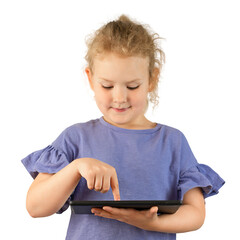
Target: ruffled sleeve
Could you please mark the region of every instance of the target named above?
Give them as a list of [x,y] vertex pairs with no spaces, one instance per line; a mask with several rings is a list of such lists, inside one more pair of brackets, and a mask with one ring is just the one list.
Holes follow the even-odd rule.
[[191,189],[198,187],[202,188],[203,194],[205,198],[217,194],[220,188],[224,185],[225,181],[211,168],[208,166],[203,164],[199,164],[195,158],[187,141],[184,135],[182,133],[180,144],[179,143],[180,149],[180,157],[179,155],[180,162],[180,166],[178,186],[178,196],[179,200],[183,200],[184,194]]
[[66,166],[75,159],[78,154],[78,146],[80,143],[80,138],[78,137],[77,130],[75,125],[73,125],[64,130],[57,138],[52,144],[41,150],[36,151],[32,153],[23,159],[22,162],[25,167],[34,179],[40,173],[56,173]]
[[59,150],[56,149],[51,145],[43,149],[32,153],[22,160],[22,162],[25,167],[32,177],[35,179],[39,172],[44,173],[56,173],[69,164],[69,161],[64,153]]
[[205,199],[206,198],[212,196],[218,193],[219,189],[224,185],[225,181],[212,169],[208,166],[203,164],[196,164],[198,165],[192,167],[183,173],[180,177],[178,188],[178,195],[180,200],[182,200],[185,193],[189,190],[198,187],[202,188],[202,191]]

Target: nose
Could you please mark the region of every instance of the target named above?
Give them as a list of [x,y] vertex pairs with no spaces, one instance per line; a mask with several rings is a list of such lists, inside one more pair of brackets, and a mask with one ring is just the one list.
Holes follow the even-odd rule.
[[114,87],[113,96],[113,102],[116,103],[123,103],[127,102],[127,93],[126,89],[123,89],[125,88],[120,86],[116,86]]

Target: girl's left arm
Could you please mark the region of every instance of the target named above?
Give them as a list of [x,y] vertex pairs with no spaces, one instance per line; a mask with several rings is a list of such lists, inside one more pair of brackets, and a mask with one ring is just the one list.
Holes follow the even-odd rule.
[[192,231],[199,229],[203,225],[205,217],[205,203],[204,198],[202,192],[200,188],[195,188],[190,190],[184,195],[183,204],[176,213],[172,214],[163,214],[159,216],[157,214],[157,207],[153,207],[149,210],[145,211],[139,211],[132,209],[121,209],[106,207],[103,208],[103,210],[99,209],[93,209],[92,212],[96,215],[102,217],[114,219],[121,221],[140,228],[145,230],[163,232],[174,233],[178,233]]
[[153,225],[153,229],[156,229],[157,231],[173,233],[178,233],[192,231],[199,229],[203,224],[205,219],[205,201],[202,192],[200,188],[196,188],[189,190],[184,196],[183,200],[183,204],[175,214],[168,214],[170,215],[164,214],[159,216],[157,221]]

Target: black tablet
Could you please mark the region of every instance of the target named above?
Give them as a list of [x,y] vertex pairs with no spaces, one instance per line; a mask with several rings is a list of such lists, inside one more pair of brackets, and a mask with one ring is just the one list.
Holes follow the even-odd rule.
[[119,208],[133,208],[137,210],[145,210],[149,209],[154,206],[158,206],[158,213],[164,213],[171,214],[176,212],[181,205],[181,201],[177,201],[173,200],[167,201],[158,200],[154,201],[144,200],[146,201],[140,200],[141,201],[135,200],[124,201],[120,200],[122,201],[71,201],[70,203],[73,213],[78,214],[92,214],[91,211],[92,208],[103,208],[101,207],[107,206]]

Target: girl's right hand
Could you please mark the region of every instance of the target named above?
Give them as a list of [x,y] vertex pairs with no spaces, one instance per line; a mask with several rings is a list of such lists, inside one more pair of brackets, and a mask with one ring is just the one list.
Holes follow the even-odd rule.
[[76,159],[77,163],[77,167],[80,175],[86,179],[88,188],[91,190],[100,191],[101,193],[105,193],[109,190],[111,185],[114,198],[114,200],[120,200],[119,186],[118,181],[117,174],[115,168],[105,163],[93,158],[78,158],[80,159]]

